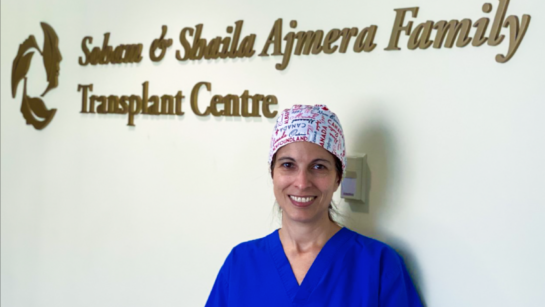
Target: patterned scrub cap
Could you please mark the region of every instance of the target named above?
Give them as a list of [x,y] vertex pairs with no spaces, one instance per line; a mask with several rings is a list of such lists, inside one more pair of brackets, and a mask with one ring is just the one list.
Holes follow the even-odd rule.
[[317,105],[313,106],[307,105],[295,105],[290,109],[285,109],[278,117],[272,136],[268,161],[271,164],[273,156],[280,148],[293,142],[304,141],[316,144],[322,147],[337,157],[342,163],[343,173],[346,166],[346,161],[345,142],[342,127],[336,115],[332,112],[324,105]]

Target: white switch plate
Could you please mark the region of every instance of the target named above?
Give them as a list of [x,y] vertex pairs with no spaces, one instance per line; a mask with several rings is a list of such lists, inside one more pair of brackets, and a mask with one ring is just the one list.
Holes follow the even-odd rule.
[[346,202],[355,203],[365,203],[366,193],[365,194],[366,174],[366,153],[361,155],[347,156],[347,163],[343,180],[341,183],[341,196]]

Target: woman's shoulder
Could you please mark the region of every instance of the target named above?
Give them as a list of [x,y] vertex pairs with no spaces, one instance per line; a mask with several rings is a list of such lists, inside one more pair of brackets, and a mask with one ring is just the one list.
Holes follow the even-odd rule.
[[231,256],[238,257],[263,253],[267,252],[268,246],[271,244],[270,241],[274,241],[274,236],[278,236],[277,229],[270,234],[266,236],[259,238],[243,242],[238,244],[233,248],[231,252]]
[[364,266],[362,267],[372,266],[378,268],[381,274],[390,279],[393,279],[404,273],[406,270],[403,259],[396,250],[389,245],[376,239],[368,237],[351,230],[348,230],[353,233],[353,245],[350,259],[354,261],[356,266]]
[[343,230],[347,232],[352,234],[352,239],[354,243],[358,245],[362,248],[371,249],[373,250],[392,249],[389,245],[379,240],[359,233],[346,227],[343,227]]
[[345,262],[351,266],[353,272],[360,272],[360,276],[374,276],[377,284],[380,284],[380,293],[381,306],[422,306],[419,298],[403,260],[400,254],[393,248],[387,244],[378,240],[353,232],[352,243],[352,252],[347,253]]
[[401,259],[398,253],[389,245],[377,239],[372,238],[361,234],[347,228],[344,228],[353,234],[352,240],[354,245],[354,252],[360,253],[362,257],[370,258],[382,262],[389,262],[398,263]]

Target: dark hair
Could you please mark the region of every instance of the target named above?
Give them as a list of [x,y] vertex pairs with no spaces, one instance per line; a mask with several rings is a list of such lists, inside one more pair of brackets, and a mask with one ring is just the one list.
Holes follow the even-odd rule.
[[[342,180],[343,171],[342,164],[341,160],[339,158],[334,155],[330,153],[333,157],[335,162],[335,168],[337,176],[337,183],[340,184]],[[332,213],[337,215],[338,213],[332,203],[331,202],[328,208],[328,216],[331,221],[337,223],[332,217]],[[273,178],[274,168],[276,160],[276,153],[275,153],[272,158],[270,166],[271,178]]]

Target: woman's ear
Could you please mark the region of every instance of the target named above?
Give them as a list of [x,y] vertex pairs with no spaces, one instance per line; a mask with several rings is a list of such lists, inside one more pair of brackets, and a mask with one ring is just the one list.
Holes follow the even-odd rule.
[[342,180],[342,177],[341,177],[337,174],[335,179],[335,183],[334,192],[336,192],[339,187]]
[[270,167],[271,178],[273,178],[274,173],[275,161],[276,157],[276,153],[275,153],[272,158],[271,162]]

